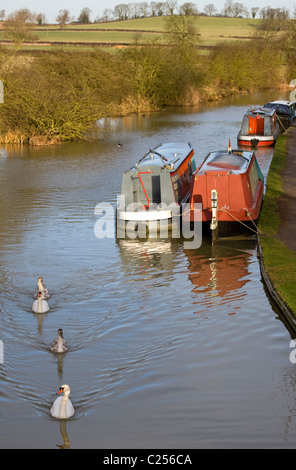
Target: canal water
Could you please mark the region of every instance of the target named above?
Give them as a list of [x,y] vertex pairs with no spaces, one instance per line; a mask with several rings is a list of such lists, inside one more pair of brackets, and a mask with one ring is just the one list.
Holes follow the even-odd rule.
[[[222,240],[213,248],[206,239],[198,249],[185,249],[182,240],[116,240],[113,236],[96,238],[94,227],[99,218],[94,208],[102,202],[114,208],[120,189],[122,173],[157,143],[173,141],[192,142],[197,165],[209,151],[228,147],[229,137],[234,148],[243,114],[248,106],[269,100],[270,96],[244,96],[202,108],[152,113],[99,122],[99,141],[44,148],[13,147],[3,148],[0,155],[0,323],[1,327],[0,402],[0,448],[54,448],[58,446],[87,449],[138,448],[294,448],[296,444],[296,403],[295,366],[290,359],[292,335],[280,313],[269,297],[262,283],[255,239]],[[68,421],[58,421],[50,416],[49,411],[61,384],[70,384],[75,416]],[[48,313],[41,315],[32,313],[33,295],[40,275],[51,292]],[[63,328],[69,351],[64,355],[54,355],[49,348],[59,328]],[[257,154],[262,171],[266,177],[273,150],[260,150]]]

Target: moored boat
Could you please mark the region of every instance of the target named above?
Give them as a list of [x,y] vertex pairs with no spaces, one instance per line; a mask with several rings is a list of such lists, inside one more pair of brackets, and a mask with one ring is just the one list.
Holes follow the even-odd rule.
[[194,220],[200,220],[200,207],[202,207],[202,228],[203,234],[209,234],[216,237],[241,234],[246,232],[251,233],[249,229],[256,232],[256,227],[263,199],[264,189],[264,179],[257,161],[254,151],[234,150],[229,146],[228,150],[220,150],[209,153],[195,173],[193,177],[190,200],[190,225],[194,224]]
[[237,137],[238,145],[255,147],[260,146],[273,146],[280,132],[280,128],[276,114],[275,109],[266,108],[258,106],[253,106],[246,111],[243,118],[241,128]]
[[295,126],[296,120],[296,103],[292,101],[280,100],[277,100],[266,103],[263,108],[274,109],[276,112],[277,118],[279,122],[281,132],[283,132],[291,126]]
[[181,205],[189,201],[192,175],[196,168],[193,147],[188,143],[173,142],[161,144],[150,150],[130,169],[123,173],[120,200],[117,210],[117,236],[119,229],[138,230],[139,226],[149,227],[149,229],[157,230],[163,227],[171,226],[174,213],[179,224]]

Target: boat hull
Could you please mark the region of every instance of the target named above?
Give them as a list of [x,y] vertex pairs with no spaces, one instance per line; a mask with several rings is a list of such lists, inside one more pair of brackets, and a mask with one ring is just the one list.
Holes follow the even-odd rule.
[[[237,222],[231,221],[219,221],[218,226],[218,237],[220,238],[224,237],[226,238],[238,236],[242,235],[245,236],[255,235],[256,231],[256,227],[258,222],[258,219],[253,221],[241,221]],[[212,236],[212,231],[210,227],[210,222],[203,222],[202,227],[202,235],[208,238]]]
[[147,215],[139,213],[137,215],[130,213],[121,211],[117,209],[116,228],[116,232],[117,238],[135,238],[137,237],[142,238],[158,236],[166,237],[170,233],[174,232],[178,234],[180,233],[180,228],[181,218],[179,215],[173,216],[171,211],[164,211],[160,213],[157,211],[145,211]]
[[246,147],[256,148],[257,147],[270,147],[275,145],[276,141],[276,137],[272,136],[266,136],[264,137],[251,135],[253,136],[243,136],[239,135],[237,139],[238,141],[238,145]]

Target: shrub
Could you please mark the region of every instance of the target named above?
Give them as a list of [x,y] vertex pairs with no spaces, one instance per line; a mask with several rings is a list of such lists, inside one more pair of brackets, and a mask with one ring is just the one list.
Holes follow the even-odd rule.
[[210,55],[210,72],[212,79],[217,81],[222,85],[239,89],[251,91],[257,89],[272,88],[280,79],[281,68],[280,55],[279,51],[275,48],[266,47],[263,41],[254,39],[247,42],[224,43],[216,46]]
[[8,133],[19,135],[21,130],[22,140],[27,141],[38,136],[45,137],[49,140],[65,140],[82,139],[86,131],[99,118],[110,113],[112,109],[126,95],[126,82],[118,72],[118,61],[110,56],[107,62],[105,53],[72,53],[60,51],[55,53],[28,55],[4,53],[6,60],[0,60],[0,72],[5,88],[5,99],[0,108],[0,132],[2,136]]

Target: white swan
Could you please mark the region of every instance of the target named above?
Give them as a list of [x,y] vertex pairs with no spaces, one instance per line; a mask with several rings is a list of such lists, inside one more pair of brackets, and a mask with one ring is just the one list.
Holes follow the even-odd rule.
[[66,384],[61,386],[57,394],[64,393],[64,395],[63,396],[59,396],[54,402],[50,410],[51,417],[52,416],[56,418],[63,419],[69,418],[74,415],[75,410],[69,398],[70,393],[70,389],[69,385]]
[[63,338],[63,331],[62,329],[58,329],[57,332],[57,337],[52,343],[50,348],[52,352],[61,353],[63,353],[67,351],[68,349],[66,341]]
[[38,295],[38,299],[34,301],[32,307],[32,311],[35,313],[45,313],[49,311],[49,306],[46,300],[42,299],[42,292],[39,292]]
[[42,299],[47,299],[50,297],[50,293],[46,286],[44,285],[43,278],[41,277],[39,277],[37,281],[37,287],[35,291],[34,297],[37,299],[40,291],[42,294]]

